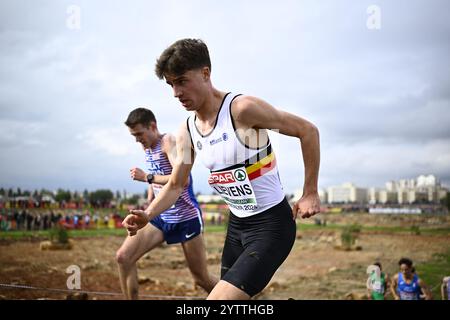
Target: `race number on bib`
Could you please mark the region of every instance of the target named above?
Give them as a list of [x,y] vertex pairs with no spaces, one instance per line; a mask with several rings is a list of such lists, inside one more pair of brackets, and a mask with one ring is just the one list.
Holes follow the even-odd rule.
[[257,205],[255,193],[248,177],[245,167],[238,167],[240,168],[224,171],[211,173],[208,180],[211,187],[217,192],[218,192],[234,213],[239,216],[245,216],[254,211],[258,208]]

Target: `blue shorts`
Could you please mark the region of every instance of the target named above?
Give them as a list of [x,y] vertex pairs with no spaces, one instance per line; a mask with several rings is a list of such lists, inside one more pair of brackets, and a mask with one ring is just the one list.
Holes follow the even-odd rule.
[[203,228],[201,218],[197,217],[192,219],[177,223],[168,223],[163,220],[159,214],[158,216],[153,219],[149,222],[154,226],[163,232],[164,238],[167,244],[183,243],[192,239],[199,235],[202,231]]

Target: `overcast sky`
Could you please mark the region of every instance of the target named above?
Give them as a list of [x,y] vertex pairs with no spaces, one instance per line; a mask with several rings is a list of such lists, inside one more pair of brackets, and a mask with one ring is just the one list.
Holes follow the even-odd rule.
[[[154,61],[166,47],[180,38],[201,38],[208,44],[212,61],[212,80],[217,89],[261,97],[276,107],[308,119],[318,126],[321,136],[321,164],[319,184],[321,188],[352,182],[362,187],[383,187],[386,181],[404,178],[414,178],[421,174],[435,174],[445,185],[450,186],[450,25],[448,1],[316,1],[269,1],[253,0],[231,1],[49,1],[1,0],[0,5],[0,187],[92,190],[104,188],[142,192],[146,184],[130,181],[129,167],[144,166],[144,154],[123,123],[130,111],[138,106],[147,106],[155,112],[161,132],[174,132],[189,114],[180,105],[165,82],[158,80],[154,73]],[[298,139],[282,136],[272,136],[282,182],[287,193],[303,186],[303,166]],[[193,171],[196,192],[210,193],[206,169],[197,161]]]

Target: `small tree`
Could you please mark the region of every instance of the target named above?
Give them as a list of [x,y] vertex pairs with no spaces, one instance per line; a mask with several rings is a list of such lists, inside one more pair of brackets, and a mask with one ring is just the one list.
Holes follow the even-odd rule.
[[420,227],[416,225],[414,225],[410,227],[412,234],[419,235],[421,234]]
[[64,202],[62,201],[68,202],[72,199],[70,191],[66,191],[62,189],[58,189],[56,194],[55,199],[57,202]]
[[109,206],[111,201],[113,200],[114,195],[111,190],[104,189],[100,189],[90,193],[89,197],[90,201],[93,206],[101,207],[105,207]]
[[342,246],[346,249],[349,249],[354,245],[357,238],[361,230],[361,226],[357,224],[354,224],[347,226],[342,230],[341,237]]
[[57,243],[65,244],[69,242],[69,236],[67,231],[63,226],[59,225],[55,226],[57,227],[52,228],[49,232],[50,241]]

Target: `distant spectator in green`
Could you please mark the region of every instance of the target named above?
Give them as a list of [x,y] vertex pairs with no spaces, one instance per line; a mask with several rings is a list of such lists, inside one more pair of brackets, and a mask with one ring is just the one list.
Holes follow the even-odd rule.
[[382,266],[380,262],[375,262],[374,264],[368,267],[367,272],[369,276],[366,284],[368,292],[368,300],[385,300],[385,297],[388,291],[387,289],[388,285],[389,279],[388,275],[384,272],[382,272]]

